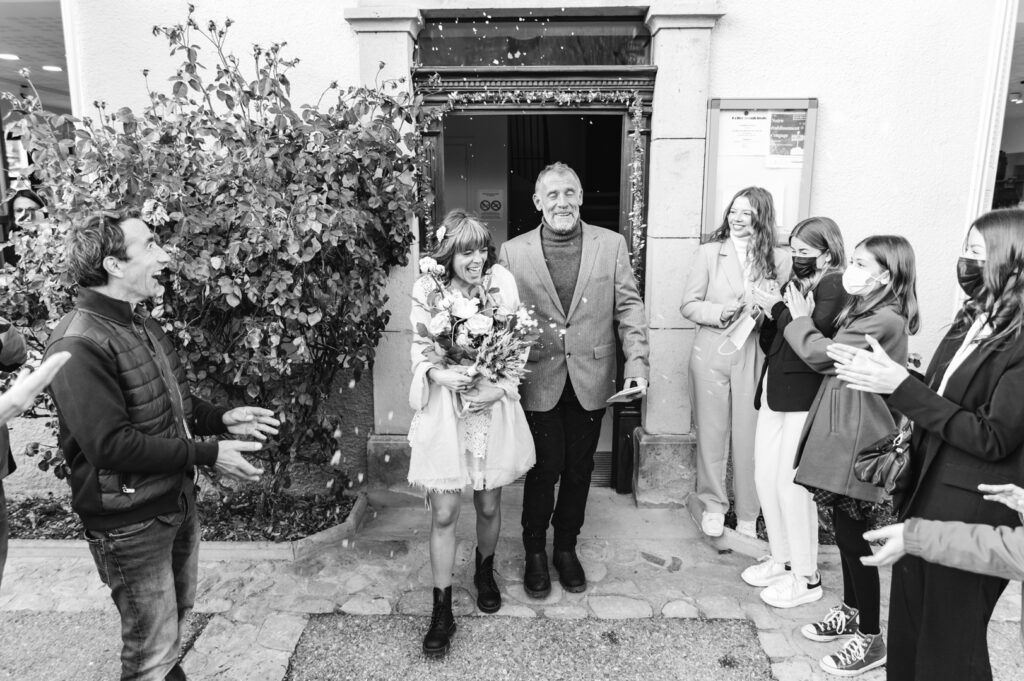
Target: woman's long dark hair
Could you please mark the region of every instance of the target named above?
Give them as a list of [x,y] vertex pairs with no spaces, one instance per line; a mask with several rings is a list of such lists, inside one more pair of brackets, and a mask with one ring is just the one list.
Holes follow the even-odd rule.
[[1009,208],[991,211],[982,215],[972,224],[972,228],[977,229],[985,243],[986,257],[983,269],[983,285],[974,297],[967,299],[956,320],[964,325],[965,330],[981,316],[991,328],[991,334],[980,341],[982,345],[1000,344],[1016,340],[1024,327],[1024,278],[1020,275],[1024,269],[1024,210],[1017,208]]
[[790,245],[794,238],[798,238],[809,246],[821,251],[829,256],[829,261],[825,268],[819,270],[807,280],[801,280],[794,275],[795,280],[804,294],[815,287],[822,277],[831,272],[843,272],[846,264],[845,248],[842,234],[836,222],[828,217],[810,217],[799,222],[793,229],[790,236]]
[[776,218],[773,198],[770,192],[762,188],[753,186],[742,189],[736,193],[726,208],[721,225],[708,238],[709,242],[724,241],[730,237],[730,229],[728,215],[737,198],[744,197],[748,200],[755,213],[753,221],[753,231],[747,257],[751,260],[753,278],[775,279],[777,275],[774,257],[774,249],[776,242]]
[[890,281],[864,296],[850,296],[848,301],[836,319],[837,326],[842,326],[883,304],[891,304],[907,321],[907,331],[913,335],[919,330],[920,324],[919,306],[916,294],[916,260],[914,252],[910,244],[904,237],[896,235],[877,235],[868,237],[857,244],[857,248],[864,247],[885,271],[890,274]]

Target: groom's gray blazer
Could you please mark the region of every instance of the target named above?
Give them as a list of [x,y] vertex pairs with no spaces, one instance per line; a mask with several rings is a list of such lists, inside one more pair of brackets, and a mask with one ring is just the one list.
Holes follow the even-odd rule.
[[620,233],[582,223],[583,235],[580,269],[569,311],[562,308],[543,253],[540,227],[504,243],[498,260],[514,274],[522,303],[534,311],[542,330],[538,344],[531,349],[525,377],[519,389],[522,407],[528,411],[548,411],[556,406],[568,376],[582,406],[588,410],[603,409],[607,400],[615,391],[616,361],[615,322],[625,357],[624,378],[649,378],[649,351],[644,307],[633,277],[625,239]]

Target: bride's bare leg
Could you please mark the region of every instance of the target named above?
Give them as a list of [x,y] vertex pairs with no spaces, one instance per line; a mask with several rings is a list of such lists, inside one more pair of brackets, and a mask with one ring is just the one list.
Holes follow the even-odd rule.
[[429,498],[432,517],[429,544],[432,573],[435,587],[443,589],[451,585],[455,555],[456,539],[456,527],[461,505],[461,493],[447,492],[429,492]]
[[476,527],[478,548],[482,557],[486,558],[494,553],[499,535],[501,520],[501,488],[495,489],[474,491],[474,502],[476,513]]

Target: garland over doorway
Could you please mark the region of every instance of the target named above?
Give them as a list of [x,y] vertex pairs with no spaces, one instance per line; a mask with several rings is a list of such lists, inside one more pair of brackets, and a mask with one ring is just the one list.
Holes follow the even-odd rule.
[[[439,114],[436,118],[438,129],[445,114],[457,111],[490,110],[521,107],[521,113],[570,108],[616,112],[628,112],[630,119],[628,167],[629,195],[627,222],[630,238],[632,272],[639,286],[643,288],[646,236],[646,180],[650,106],[653,93],[654,71],[652,67],[631,67],[627,78],[618,73],[574,73],[572,67],[562,67],[562,75],[549,78],[533,73],[516,73],[510,78],[495,77],[499,73],[470,74],[460,69],[457,78],[455,73],[438,74],[437,70],[422,71],[414,75],[416,90],[427,106],[433,105]],[[425,220],[427,244],[436,245],[434,220],[427,214]],[[613,85],[622,85],[624,81],[633,88],[617,89]]]

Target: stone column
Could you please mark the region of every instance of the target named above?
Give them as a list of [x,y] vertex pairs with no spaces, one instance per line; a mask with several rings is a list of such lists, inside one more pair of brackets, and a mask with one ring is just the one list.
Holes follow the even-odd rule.
[[[413,245],[408,266],[394,270],[390,273],[387,291],[392,316],[377,348],[373,373],[374,429],[367,443],[367,476],[371,485],[386,485],[403,481],[408,469],[409,448],[406,437],[412,416],[407,397],[411,378],[409,356],[409,330],[410,294],[416,277],[419,250],[418,242]],[[395,87],[411,90],[411,74],[414,40],[422,25],[420,11],[410,7],[375,7],[346,8],[344,15],[356,34],[359,52],[361,82],[370,88],[387,81],[405,79]],[[418,225],[412,224],[413,233],[418,235]]]
[[694,489],[695,468],[687,367],[694,334],[693,325],[681,317],[679,310],[688,265],[699,242],[703,194],[711,33],[721,13],[713,0],[705,1],[654,3],[645,19],[653,37],[652,60],[658,67],[652,110],[650,156],[646,283],[646,302],[650,323],[651,387],[643,406],[643,426],[634,434],[634,493],[638,506],[682,506]]

